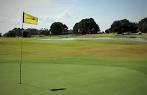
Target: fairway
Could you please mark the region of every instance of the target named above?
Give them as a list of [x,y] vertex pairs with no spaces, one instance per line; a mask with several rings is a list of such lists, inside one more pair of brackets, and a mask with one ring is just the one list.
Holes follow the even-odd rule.
[[[43,38],[36,37],[32,38],[24,38],[23,41],[22,79],[22,85],[19,84],[19,73],[20,51],[20,38],[0,38],[0,95],[147,95],[147,42],[128,41],[118,40],[104,40],[82,41],[78,40],[64,41],[56,41],[40,40]],[[58,89],[54,91],[52,89]]]

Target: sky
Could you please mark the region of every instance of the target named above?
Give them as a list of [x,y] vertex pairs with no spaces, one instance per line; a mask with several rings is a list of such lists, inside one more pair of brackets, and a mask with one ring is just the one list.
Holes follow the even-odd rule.
[[103,31],[106,29],[110,28],[111,24],[116,20],[127,19],[133,22],[137,22],[142,19],[146,17],[147,17],[147,0],[0,0],[0,33],[5,33],[14,28],[14,27],[21,28],[22,26],[22,17],[23,11],[31,14],[39,18],[39,24],[37,25],[32,25],[24,24],[24,28],[35,28],[39,29],[41,28],[45,28],[49,29],[52,23],[55,22],[61,22],[65,24],[71,29],[73,28],[74,24],[85,18],[94,18],[96,22],[100,27],[101,31]]

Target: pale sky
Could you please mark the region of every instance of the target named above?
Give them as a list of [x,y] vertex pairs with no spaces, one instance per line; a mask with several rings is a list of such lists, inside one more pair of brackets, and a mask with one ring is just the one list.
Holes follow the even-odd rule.
[[114,20],[127,19],[131,21],[136,22],[147,16],[147,0],[0,0],[0,33],[4,33],[7,32],[15,27],[21,27],[22,17],[23,10],[24,11],[30,13],[35,16],[39,17],[39,25],[30,25],[24,24],[24,28],[36,28],[38,29],[43,28],[47,28],[49,29],[51,24],[54,22],[62,22],[68,26],[70,30],[71,29],[73,28],[74,24],[84,18],[94,18],[97,23],[102,31],[110,27],[110,26]]

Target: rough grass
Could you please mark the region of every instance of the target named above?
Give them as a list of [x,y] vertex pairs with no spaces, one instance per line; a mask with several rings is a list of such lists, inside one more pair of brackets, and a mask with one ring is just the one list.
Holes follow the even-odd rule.
[[[146,95],[147,93],[146,88],[147,90],[147,43],[143,42],[119,41],[109,40],[111,41],[43,41],[38,38],[31,38],[23,39],[23,63],[22,74],[23,84],[21,85],[18,84],[19,80],[19,72],[20,52],[20,39],[12,38],[1,38],[0,41],[0,95]],[[49,89],[59,89],[62,88],[66,88],[65,90],[53,92]]]

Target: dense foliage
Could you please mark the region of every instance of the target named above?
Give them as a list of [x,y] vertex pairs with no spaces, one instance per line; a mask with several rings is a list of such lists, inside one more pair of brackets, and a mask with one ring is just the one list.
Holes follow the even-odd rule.
[[68,27],[64,24],[60,22],[55,22],[51,25],[50,30],[52,35],[58,35],[67,34],[68,32]]
[[147,17],[145,18],[140,21],[139,22],[138,26],[140,31],[144,33],[147,33]]
[[13,37],[20,36],[22,35],[22,31],[24,31],[20,28],[15,28],[11,30],[4,34],[3,36],[9,37]]
[[114,21],[110,28],[111,29],[109,29],[105,32],[114,32],[120,34],[127,32],[130,33],[136,33],[138,28],[136,23],[133,23],[126,19],[124,19],[122,20]]
[[3,36],[8,37],[16,37],[21,36],[26,37],[30,37],[34,35],[50,35],[50,31],[47,29],[40,29],[40,30],[32,28],[24,29],[19,28],[15,28],[11,30],[4,34]]
[[99,32],[100,30],[99,26],[97,25],[93,18],[88,18],[90,19],[83,19],[79,22],[74,25],[73,29],[74,33],[79,34],[95,34]]

